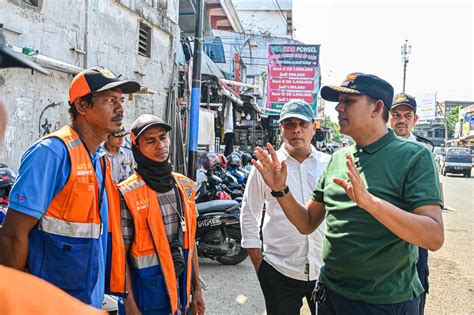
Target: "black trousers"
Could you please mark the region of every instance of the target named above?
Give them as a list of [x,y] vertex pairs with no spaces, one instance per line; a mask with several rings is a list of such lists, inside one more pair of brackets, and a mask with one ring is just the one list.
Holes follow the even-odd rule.
[[420,306],[419,313],[420,315],[424,315],[424,311],[426,299],[426,295],[429,291],[429,285],[428,278],[429,274],[428,261],[428,252],[427,250],[420,247],[419,248],[419,258],[417,264],[416,263],[417,271],[418,275],[421,282],[425,291],[420,297]]
[[304,297],[306,297],[311,313],[314,315],[316,314],[316,308],[315,303],[310,299],[315,286],[315,281],[302,281],[290,278],[285,276],[279,272],[264,260],[263,260],[259,268],[257,275],[264,295],[267,313],[269,315],[298,315],[303,304],[302,301]]
[[419,315],[419,309],[420,297],[413,298],[412,300],[405,302],[390,304],[372,304],[360,301],[351,300],[330,290],[326,286],[319,284],[322,291],[319,295],[318,304],[318,315],[344,315],[348,314],[355,315]]
[[233,133],[225,133],[224,138],[225,149],[224,154],[225,157],[229,156],[233,151],[234,140],[235,134]]

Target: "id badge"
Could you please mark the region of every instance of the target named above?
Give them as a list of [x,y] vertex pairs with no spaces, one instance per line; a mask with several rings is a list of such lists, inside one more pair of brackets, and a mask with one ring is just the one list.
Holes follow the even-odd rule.
[[186,224],[184,220],[180,220],[180,224],[183,232],[186,232],[187,231]]

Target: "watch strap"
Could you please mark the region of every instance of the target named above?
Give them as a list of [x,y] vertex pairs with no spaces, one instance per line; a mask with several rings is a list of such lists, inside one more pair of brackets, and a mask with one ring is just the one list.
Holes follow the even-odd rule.
[[284,190],[280,191],[271,191],[271,195],[274,197],[282,197],[288,194],[289,192],[289,188],[287,185],[286,188]]

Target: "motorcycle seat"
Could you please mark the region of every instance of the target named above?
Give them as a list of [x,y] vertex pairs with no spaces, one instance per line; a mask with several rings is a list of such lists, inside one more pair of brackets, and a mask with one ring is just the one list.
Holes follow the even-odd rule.
[[236,207],[240,204],[236,201],[232,200],[211,200],[213,201],[209,201],[196,204],[197,209],[200,214],[203,214],[213,212],[225,211],[230,208]]

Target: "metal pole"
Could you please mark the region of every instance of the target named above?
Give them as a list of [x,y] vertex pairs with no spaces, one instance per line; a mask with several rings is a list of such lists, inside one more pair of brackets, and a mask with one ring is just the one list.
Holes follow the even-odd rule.
[[444,116],[445,134],[445,146],[447,146],[448,136],[448,119],[447,115],[449,114],[447,110],[447,103],[445,100],[444,105]]
[[407,62],[408,62],[405,58],[404,62],[404,66],[403,79],[403,93],[405,93],[406,76],[406,74]]
[[203,30],[203,22],[204,0],[197,0],[197,12],[195,33],[192,80],[191,102],[190,125],[189,131],[188,160],[188,178],[195,179],[198,142],[199,118],[199,113],[201,93],[201,62],[203,43],[202,44]]
[[411,52],[411,44],[408,43],[408,40],[405,40],[405,43],[402,45],[401,50],[403,65],[403,93],[405,93],[406,77],[406,73],[407,65],[409,61],[409,56]]

